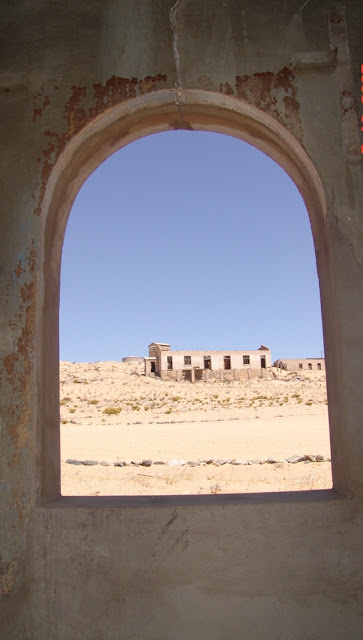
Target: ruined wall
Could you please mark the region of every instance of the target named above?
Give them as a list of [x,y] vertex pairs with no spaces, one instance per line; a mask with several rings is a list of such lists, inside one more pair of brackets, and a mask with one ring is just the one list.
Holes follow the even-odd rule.
[[[0,73],[1,178],[0,292],[1,478],[0,636],[6,640],[133,639],[230,638],[234,637],[351,640],[361,638],[361,500],[363,484],[361,364],[363,360],[362,329],[362,247],[360,113],[363,16],[360,0],[348,0],[345,11],[335,1],[269,0],[86,0],[72,3],[61,0],[21,0],[0,5],[1,42]],[[63,236],[71,205],[83,181],[109,154],[143,135],[177,128],[209,130],[238,136],[271,155],[290,174],[305,199],[313,231],[321,293],[328,387],[334,491],[240,496],[190,496],[150,498],[60,498],[59,472],[58,318],[60,261]]]
[[[204,370],[204,356],[211,356],[211,370],[217,370],[224,369],[224,357],[229,355],[231,368],[241,370],[249,368],[261,370],[261,356],[265,356],[266,367],[271,367],[271,354],[269,350],[263,351],[175,351],[161,352],[162,371],[167,369],[167,358],[172,356],[173,369],[178,370],[194,367],[198,367]],[[191,365],[185,365],[184,360],[185,356],[191,356]],[[249,363],[244,365],[243,361],[243,355],[249,356]]]
[[275,362],[274,366],[280,367],[279,363],[284,366],[281,367],[289,371],[311,370],[316,371],[321,371],[325,372],[325,362],[324,358],[314,358],[308,359],[302,358],[300,359],[282,359]]
[[163,371],[161,376],[163,380],[197,382],[223,382],[246,381],[253,378],[272,377],[271,369],[252,369],[247,367],[243,370],[234,369],[230,370],[214,370],[194,369],[194,381],[193,378],[192,368],[184,368],[184,369],[168,371],[169,370]]

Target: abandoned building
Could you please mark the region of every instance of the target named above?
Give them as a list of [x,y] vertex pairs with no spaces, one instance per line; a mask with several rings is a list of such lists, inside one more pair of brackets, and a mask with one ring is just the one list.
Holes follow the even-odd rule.
[[[0,449],[2,458],[0,469],[0,637],[5,640],[136,640],[228,640],[241,636],[252,639],[337,640],[362,638],[362,516],[363,480],[362,309],[363,297],[361,84],[363,0],[176,0],[81,0],[19,0],[0,3],[1,54],[0,59],[1,194],[0,273]],[[63,237],[72,205],[84,181],[107,157],[144,136],[177,129],[227,134],[252,145],[280,164],[298,188],[305,204],[313,238],[320,289],[329,410],[333,489],[269,493],[161,496],[62,496],[59,403],[59,295]],[[243,208],[244,166],[235,186],[247,224],[250,213]],[[151,262],[164,259],[162,246],[156,242],[148,248]],[[120,204],[130,186],[119,177]],[[160,199],[166,198],[165,176],[160,175]],[[239,296],[244,296],[245,273],[241,267]],[[130,211],[123,211],[123,224],[129,224]],[[158,280],[152,282],[158,296]]]
[[288,371],[298,371],[302,370],[321,371],[325,371],[325,358],[301,358],[299,359],[279,359],[274,362],[272,366]]
[[233,375],[234,379],[240,379],[243,372],[248,378],[251,371],[258,372],[271,367],[271,353],[269,348],[263,345],[258,350],[230,351],[171,351],[169,344],[153,342],[148,346],[149,355],[145,360],[145,375],[155,375],[165,379],[173,379],[178,380],[185,379],[193,382],[199,380],[208,380],[214,377],[225,379]]

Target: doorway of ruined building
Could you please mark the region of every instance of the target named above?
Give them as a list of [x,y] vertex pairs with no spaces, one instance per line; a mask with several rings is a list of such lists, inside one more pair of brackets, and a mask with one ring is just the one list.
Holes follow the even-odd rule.
[[[47,255],[57,244],[52,268],[44,274],[45,295],[44,318],[43,329],[44,345],[49,345],[47,363],[52,362],[52,373],[45,387],[52,390],[53,403],[51,408],[49,398],[43,397],[40,408],[40,416],[47,409],[53,417],[54,428],[46,432],[40,429],[40,441],[44,451],[49,449],[51,444],[57,444],[59,431],[59,407],[54,406],[54,394],[57,377],[55,368],[58,340],[54,327],[58,328],[57,306],[50,302],[58,297],[61,248],[61,241],[55,244],[54,231],[55,225],[60,222],[64,232],[66,222],[74,195],[87,174],[97,166],[101,160],[95,144],[97,129],[102,123],[99,133],[106,143],[101,150],[105,157],[117,149],[112,148],[115,138],[111,136],[110,129],[119,128],[121,119],[119,112],[117,117],[110,122],[98,123],[79,140],[74,141],[82,148],[82,155],[68,153],[68,164],[64,158],[58,175],[54,172],[52,187],[48,196],[48,219],[45,230],[45,251]],[[248,141],[275,158],[298,184],[307,201],[313,233],[315,241],[321,236],[322,217],[324,213],[324,198],[322,189],[314,169],[302,150],[286,131],[264,114],[256,113],[249,106],[237,104],[234,99],[230,105],[229,100],[220,102],[220,96],[208,96],[207,103],[202,91],[202,99],[195,94],[188,116],[196,129],[227,133]],[[123,128],[130,124],[129,119],[134,119],[134,127],[131,132],[119,136],[117,143],[119,147],[147,134],[164,130],[169,127],[169,111],[173,111],[174,107],[163,95],[162,106],[159,114],[154,102],[150,109],[153,117],[148,121],[147,98],[140,100],[144,111],[140,116],[137,103],[129,112],[124,114]],[[54,455],[40,466],[39,481],[40,494],[44,497],[56,497],[60,492],[60,468],[59,447],[55,446]],[[251,122],[258,129],[263,129],[263,135],[256,136],[252,133]],[[66,200],[62,203],[59,196],[67,183],[68,187]],[[244,113],[242,118],[236,120],[236,112],[241,106]],[[276,153],[276,141],[280,136],[283,142]],[[78,163],[85,169],[80,175]],[[215,102],[212,111],[210,103],[214,98]],[[75,156],[77,160],[76,166],[72,167]],[[78,171],[77,180],[73,178]],[[250,126],[246,127],[246,120]],[[45,362],[43,358],[43,372]]]
[[231,368],[231,358],[228,354],[228,356],[224,356],[223,360],[224,364],[224,369],[226,370],[230,370]]

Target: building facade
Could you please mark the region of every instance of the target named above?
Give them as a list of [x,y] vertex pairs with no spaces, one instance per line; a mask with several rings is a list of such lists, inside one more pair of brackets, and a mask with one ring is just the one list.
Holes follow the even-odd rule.
[[271,354],[270,349],[263,345],[257,350],[225,351],[187,351],[171,350],[169,344],[152,342],[149,346],[149,355],[145,360],[145,375],[155,375],[163,378],[176,379],[188,379],[192,381],[216,377],[216,372],[232,372],[228,375],[241,378],[240,372],[258,372],[271,367]]
[[291,371],[309,370],[318,371],[325,371],[325,358],[301,358],[299,359],[279,359],[274,362],[273,366],[277,367],[284,370]]

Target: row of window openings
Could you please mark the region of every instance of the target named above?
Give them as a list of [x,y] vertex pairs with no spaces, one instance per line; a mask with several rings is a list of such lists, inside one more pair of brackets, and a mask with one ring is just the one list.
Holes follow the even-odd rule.
[[[224,370],[231,370],[231,356],[224,356],[223,363],[224,361]],[[212,367],[211,358],[210,356],[204,356],[204,369],[209,369],[210,371]],[[167,356],[167,370],[173,370],[173,360],[172,356]],[[243,355],[243,365],[250,365],[250,355]],[[191,356],[184,356],[184,365],[186,366],[191,365],[192,361],[191,360]]]
[[[308,363],[308,369],[311,370],[312,370],[313,366],[312,368],[312,363]],[[320,370],[321,370],[321,363],[317,363],[317,369]],[[303,369],[303,365],[302,363],[298,363],[300,364],[298,365],[299,369]]]
[[[230,356],[224,356],[224,370],[231,370],[231,361]],[[211,369],[211,358],[208,356],[204,356],[204,369]],[[167,370],[173,370],[173,361],[172,356],[167,356]],[[243,365],[250,365],[250,355],[243,355]],[[191,365],[191,356],[184,356],[184,365]],[[303,364],[299,362],[298,368],[303,370]],[[312,363],[308,363],[308,369],[312,371]],[[317,369],[321,371],[321,363],[317,363]]]

